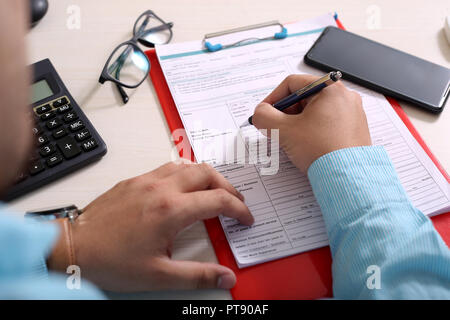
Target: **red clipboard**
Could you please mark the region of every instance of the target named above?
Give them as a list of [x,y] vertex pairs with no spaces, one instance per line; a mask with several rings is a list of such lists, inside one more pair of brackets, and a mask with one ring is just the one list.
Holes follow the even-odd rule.
[[[219,262],[233,270],[237,277],[237,282],[231,293],[234,299],[314,299],[332,297],[331,253],[329,247],[322,248],[250,267],[239,269],[218,218],[213,218],[204,222]],[[159,100],[170,130],[173,132],[177,129],[184,128],[154,49],[146,52],[151,64],[150,76]],[[450,177],[431,152],[410,121],[406,114],[396,100],[392,98],[387,98],[391,105],[416,139],[444,176],[450,183]],[[448,246],[450,246],[450,212],[432,218],[433,224]],[[340,21],[336,19],[337,24],[340,28],[345,29]],[[176,145],[181,141],[175,141]]]

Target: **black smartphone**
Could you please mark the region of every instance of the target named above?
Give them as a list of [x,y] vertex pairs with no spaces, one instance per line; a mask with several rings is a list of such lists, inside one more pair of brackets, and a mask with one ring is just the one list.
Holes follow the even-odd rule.
[[343,74],[343,78],[379,92],[411,103],[438,113],[443,110],[450,91],[450,69],[438,65],[349,32],[329,25],[322,33],[304,57],[305,63],[325,71],[340,70]]

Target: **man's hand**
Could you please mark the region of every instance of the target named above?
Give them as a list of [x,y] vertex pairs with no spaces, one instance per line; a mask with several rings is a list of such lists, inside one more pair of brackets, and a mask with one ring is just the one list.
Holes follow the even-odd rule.
[[222,176],[207,164],[182,164],[168,163],[152,172],[121,182],[87,206],[73,226],[73,240],[75,249],[76,263],[81,267],[81,275],[104,289],[118,291],[137,291],[169,289],[221,288],[228,289],[234,286],[236,279],[234,274],[230,269],[217,264],[186,261],[176,261],[171,259],[171,247],[177,233],[197,221],[215,217],[221,214],[238,219],[241,223],[251,225],[254,220],[243,200],[242,195]]
[[310,165],[318,158],[330,152],[344,148],[359,146],[372,145],[365,114],[362,108],[361,97],[356,92],[346,89],[342,81],[325,88],[317,94],[290,108],[284,113],[270,106],[295,91],[318,79],[318,77],[307,75],[293,75],[286,78],[255,110],[253,117],[253,124],[259,129],[279,129],[280,139],[280,144],[291,160],[302,172],[306,173]]

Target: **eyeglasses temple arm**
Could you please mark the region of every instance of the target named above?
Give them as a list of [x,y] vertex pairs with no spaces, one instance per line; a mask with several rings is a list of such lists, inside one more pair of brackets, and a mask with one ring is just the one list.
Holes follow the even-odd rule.
[[140,33],[144,31],[144,30],[147,25],[150,18],[150,16],[147,16],[146,18],[139,28],[136,33],[139,35]]
[[169,29],[173,27],[173,23],[171,22],[167,23],[165,23],[161,25],[147,30],[142,34],[138,37],[141,37],[150,33],[155,32],[161,31],[167,29]]
[[121,96],[123,103],[125,104],[129,101],[129,97],[125,91],[120,85],[116,83],[116,87],[119,92],[119,93]]

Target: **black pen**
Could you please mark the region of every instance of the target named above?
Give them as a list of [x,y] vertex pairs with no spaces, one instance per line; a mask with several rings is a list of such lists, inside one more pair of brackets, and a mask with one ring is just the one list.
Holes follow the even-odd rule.
[[[333,84],[343,77],[341,71],[333,71],[306,86],[298,90],[274,104],[273,107],[281,111],[320,91],[321,90],[326,87]],[[246,122],[239,127],[241,128],[252,124],[252,116],[250,116]]]

